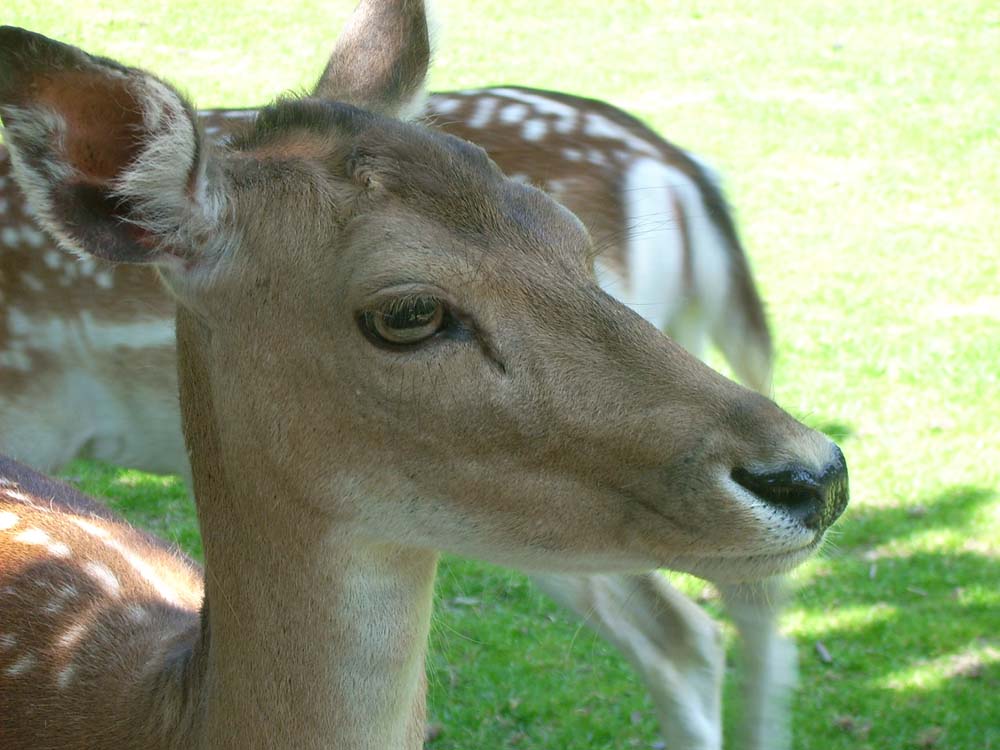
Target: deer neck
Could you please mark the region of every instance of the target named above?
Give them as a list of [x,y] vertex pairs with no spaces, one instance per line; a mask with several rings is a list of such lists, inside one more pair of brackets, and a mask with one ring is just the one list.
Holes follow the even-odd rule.
[[424,662],[437,557],[433,552],[358,540],[347,536],[297,498],[283,495],[279,479],[255,476],[252,483],[234,478],[235,472],[221,460],[219,433],[198,338],[208,335],[188,312],[178,312],[181,398],[206,561],[205,592],[202,633],[191,660],[201,674],[192,682],[203,695],[188,696],[204,707],[196,721],[197,748],[342,748],[346,750],[420,749],[423,738],[425,685]]

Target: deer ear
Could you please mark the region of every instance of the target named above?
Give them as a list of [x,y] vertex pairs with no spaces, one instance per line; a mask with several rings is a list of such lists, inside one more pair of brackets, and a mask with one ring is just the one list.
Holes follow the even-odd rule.
[[345,102],[364,109],[395,117],[411,117],[421,113],[425,96],[424,85],[430,61],[431,50],[426,11],[423,0],[361,0],[340,37],[322,76],[314,91],[316,97]]
[[118,262],[191,263],[218,220],[224,203],[221,191],[213,185],[212,167],[190,106],[174,89],[152,76],[21,29],[0,27],[0,112],[17,179],[41,222],[67,247]]

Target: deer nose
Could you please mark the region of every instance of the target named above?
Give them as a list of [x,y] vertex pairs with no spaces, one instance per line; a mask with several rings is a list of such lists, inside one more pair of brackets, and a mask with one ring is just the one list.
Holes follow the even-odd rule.
[[844,457],[838,446],[833,446],[834,455],[828,464],[819,472],[800,466],[787,467],[774,471],[757,471],[738,468],[732,471],[732,479],[770,505],[791,516],[811,530],[824,531],[844,512],[849,496],[848,472]]

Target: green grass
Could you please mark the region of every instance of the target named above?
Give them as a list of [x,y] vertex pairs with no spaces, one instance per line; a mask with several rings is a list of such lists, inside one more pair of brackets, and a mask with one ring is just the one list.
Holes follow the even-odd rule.
[[[795,701],[796,748],[820,750],[936,747],[957,750],[1000,748],[1000,386],[1000,231],[996,63],[1000,42],[1000,7],[994,1],[778,2],[722,0],[570,2],[566,0],[445,0],[438,3],[442,27],[434,88],[505,82],[551,87],[606,98],[636,112],[666,135],[710,158],[725,174],[775,327],[779,352],[775,397],[794,414],[840,437],[852,472],[853,503],[825,555],[796,574],[799,592],[785,623],[800,644],[801,686]],[[657,738],[647,699],[618,657],[528,587],[521,575],[451,558],[442,565],[430,660],[430,716],[443,730],[434,748],[648,748]],[[2,18],[163,73],[184,86],[202,106],[253,104],[312,81],[351,3],[307,1],[279,9],[261,2],[98,3],[91,0],[19,0]],[[180,484],[78,463],[68,471],[89,491],[109,496],[130,518],[198,553],[193,517]],[[727,735],[733,734],[737,706],[726,702]],[[817,641],[832,654],[832,665],[817,658]],[[692,592],[703,584],[683,579]]]

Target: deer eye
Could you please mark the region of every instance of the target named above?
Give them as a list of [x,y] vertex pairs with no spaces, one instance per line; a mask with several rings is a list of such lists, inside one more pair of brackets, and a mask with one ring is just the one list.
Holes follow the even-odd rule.
[[359,321],[365,333],[377,343],[399,346],[410,346],[418,344],[432,337],[445,328],[448,318],[447,308],[441,300],[431,296],[409,296],[392,300],[382,308],[363,312]]

